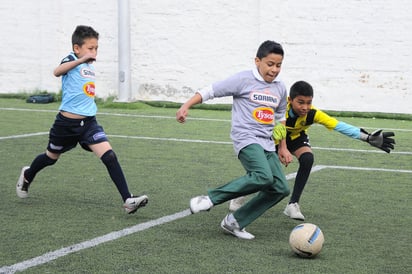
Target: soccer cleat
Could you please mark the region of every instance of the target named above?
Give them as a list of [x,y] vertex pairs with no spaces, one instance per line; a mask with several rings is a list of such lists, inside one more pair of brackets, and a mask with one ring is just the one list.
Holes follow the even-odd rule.
[[21,173],[16,185],[16,193],[18,197],[23,198],[27,198],[28,196],[28,189],[30,184],[24,177],[24,173],[28,168],[29,170],[29,166],[26,166],[22,168]]
[[198,213],[198,212],[202,211],[206,211],[211,210],[209,209],[213,207],[213,204],[209,197],[210,196],[199,196],[192,198],[190,201],[190,210],[192,214]]
[[255,236],[244,229],[240,229],[238,222],[237,222],[232,213],[230,213],[223,219],[221,223],[221,227],[222,229],[238,238],[243,239],[250,240],[255,238]]
[[231,200],[229,206],[229,210],[233,212],[237,210],[246,202],[246,197],[244,196],[242,196]]
[[140,207],[145,207],[148,202],[148,198],[146,195],[143,195],[139,196],[133,196],[130,198],[126,199],[126,200],[123,205],[124,210],[125,208],[126,213],[131,214],[136,212]]
[[284,211],[284,213],[287,217],[288,216],[293,219],[300,220],[304,221],[305,217],[303,215],[300,210],[299,204],[297,203],[291,203],[287,205]]

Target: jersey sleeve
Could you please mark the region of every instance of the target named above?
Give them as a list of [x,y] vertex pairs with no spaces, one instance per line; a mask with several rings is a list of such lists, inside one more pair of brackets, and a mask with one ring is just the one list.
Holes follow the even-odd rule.
[[349,137],[356,139],[360,139],[360,128],[353,126],[344,122],[338,122],[338,123],[334,130],[339,132]]
[[316,110],[316,112],[314,118],[314,123],[316,123],[320,124],[324,126],[328,129],[330,130],[334,130],[338,124],[339,122],[337,119],[330,116],[321,110],[320,110],[313,107],[311,108]]
[[213,88],[212,85],[210,85],[208,86],[203,88],[198,91],[202,98],[202,103],[212,99],[214,98]]
[[244,81],[243,81],[242,77],[243,73],[237,73],[223,80],[213,83],[213,84],[203,88],[198,91],[202,98],[202,102],[204,102],[216,98],[228,96],[234,96],[241,90],[241,86]]
[[334,130],[342,134],[355,139],[359,139],[360,137],[360,129],[357,127],[351,125],[344,122],[338,121],[337,119],[330,116],[324,112],[320,110],[317,110],[315,117],[315,122],[321,124],[327,128],[331,130]]
[[279,122],[283,122],[283,124],[286,120],[287,100],[287,93],[288,95],[287,89],[284,83],[283,82],[279,82],[280,84],[280,94],[281,98],[279,98],[280,100],[278,107],[276,108],[275,117],[276,123]]

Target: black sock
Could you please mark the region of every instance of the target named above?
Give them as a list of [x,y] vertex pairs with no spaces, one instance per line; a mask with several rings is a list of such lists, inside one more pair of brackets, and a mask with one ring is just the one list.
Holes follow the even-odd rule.
[[26,180],[30,183],[35,179],[36,174],[44,168],[51,165],[55,164],[57,161],[48,157],[46,153],[45,153],[38,155],[33,161],[30,166],[30,168],[25,171],[24,176]]
[[114,182],[118,190],[122,197],[123,201],[127,200],[126,199],[131,197],[131,195],[128,189],[127,183],[123,172],[116,155],[113,150],[108,150],[101,158],[102,161],[105,165],[113,182]]
[[304,188],[309,177],[310,173],[314,160],[313,154],[310,152],[305,152],[300,156],[299,161],[299,166],[295,180],[293,191],[290,199],[289,203],[298,203],[301,196]]

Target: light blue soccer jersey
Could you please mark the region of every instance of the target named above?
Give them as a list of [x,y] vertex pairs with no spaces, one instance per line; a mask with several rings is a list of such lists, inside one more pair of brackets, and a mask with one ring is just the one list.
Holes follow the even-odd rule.
[[267,151],[276,151],[275,145],[271,135],[276,121],[284,121],[287,102],[287,91],[284,83],[277,78],[271,83],[265,82],[255,67],[251,70],[240,72],[222,81],[215,83],[208,87],[202,89],[198,92],[202,97],[202,102],[218,97],[233,96],[232,115],[231,136],[236,154],[243,148],[251,144],[259,144]]
[[[88,63],[82,63],[69,71],[62,76],[62,102],[59,108],[59,110],[68,112],[84,116],[95,116],[97,111],[97,107],[94,100],[95,98],[95,70],[93,65]],[[78,59],[73,52],[71,53],[60,62],[63,63],[73,61]]]

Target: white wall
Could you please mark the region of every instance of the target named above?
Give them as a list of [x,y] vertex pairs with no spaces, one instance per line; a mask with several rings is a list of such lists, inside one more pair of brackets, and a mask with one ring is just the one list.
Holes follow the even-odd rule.
[[[134,99],[152,100],[185,101],[197,89],[228,76],[240,70],[252,68],[257,47],[262,41],[270,39],[282,43],[286,53],[281,76],[289,87],[296,80],[308,80],[315,88],[314,105],[329,110],[345,110],[399,113],[412,113],[408,103],[412,101],[411,82],[412,2],[405,0],[395,0],[391,2],[380,0],[348,0],[344,1],[254,0],[233,1],[215,0],[202,1],[194,0],[130,0],[131,36],[132,91]],[[77,24],[92,25],[100,34],[98,61],[95,65],[98,71],[97,94],[100,98],[118,94],[118,49],[117,44],[118,0],[65,1],[61,0],[2,0],[0,4],[0,93],[31,92],[37,89],[57,92],[60,88],[60,79],[53,76],[52,71],[71,49],[71,35]]]

